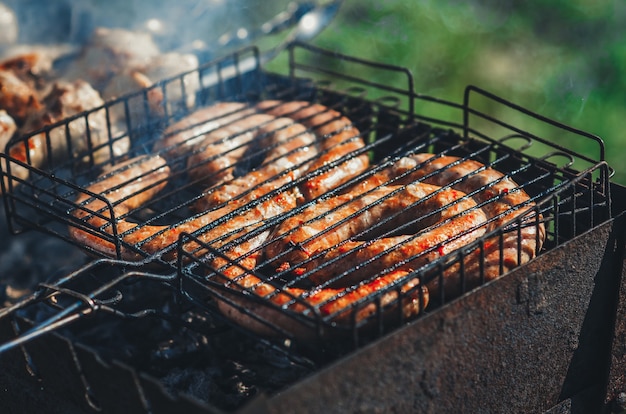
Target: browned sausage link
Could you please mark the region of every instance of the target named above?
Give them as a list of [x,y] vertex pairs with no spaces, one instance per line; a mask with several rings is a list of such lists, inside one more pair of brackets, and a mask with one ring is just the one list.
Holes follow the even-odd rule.
[[[290,118],[278,118],[258,128],[257,133],[260,137],[259,144],[270,148],[262,165],[253,171],[224,185],[200,200],[200,208],[209,208],[219,205],[226,205],[228,209],[247,204],[264,196],[273,191],[281,189],[284,185],[300,176],[311,158],[316,156],[316,151],[311,146],[315,141],[315,136],[309,133],[303,125],[295,123]],[[231,279],[242,274],[242,269],[254,269],[261,254],[259,245],[267,238],[268,232],[262,235],[240,243],[225,253],[231,260],[237,262],[238,266],[230,266],[223,258],[215,258],[212,264],[215,268],[225,267],[219,270]],[[273,209],[277,211],[262,214],[264,218],[273,217],[285,211],[295,208],[297,199],[295,190],[287,190],[261,204],[267,209]],[[279,204],[275,200],[282,200]]]
[[259,138],[256,146],[266,149],[263,163],[245,175],[226,182],[220,186],[211,190],[195,204],[194,209],[200,211],[229,202],[241,205],[277,189],[301,176],[311,159],[315,157],[317,153],[314,146],[315,136],[307,131],[303,125],[295,123],[290,118],[276,118],[260,126],[255,132],[255,136]]
[[[162,157],[156,155],[135,157],[104,172],[93,184],[86,188],[87,192],[81,192],[75,201],[77,207],[72,213],[75,218],[87,224],[94,230],[113,234],[115,225],[118,233],[123,233],[137,227],[136,223],[128,222],[124,218],[128,213],[142,205],[152,198],[165,187],[170,172],[166,162]],[[107,241],[97,234],[83,230],[75,226],[70,226],[70,235],[81,244],[89,247],[109,257],[116,257],[116,252],[115,244]],[[126,250],[122,254],[129,259],[141,259],[134,251]],[[90,196],[88,192],[97,194],[105,198],[112,205],[113,213],[109,208],[107,203],[101,199]]]
[[[433,154],[415,154],[408,159],[422,164],[420,168],[410,175],[410,179],[418,179],[427,175],[435,174],[425,179],[426,182],[438,185],[447,186],[456,180],[460,180],[451,187],[467,193],[475,193],[473,197],[487,213],[488,217],[493,219],[490,224],[489,230],[502,227],[518,217],[528,214],[524,221],[534,223],[536,218],[532,211],[535,204],[530,201],[529,195],[512,180],[498,171],[473,160],[462,160],[456,157],[448,156],[433,158]],[[535,256],[537,251],[541,249],[545,236],[545,227],[540,219],[537,225],[528,225],[521,228],[522,253],[527,256],[527,260]],[[401,168],[408,169],[411,165],[410,160]]]
[[[277,229],[274,236],[276,240],[265,249],[267,256],[282,268],[297,268],[299,273],[314,272],[308,277],[316,283],[331,282],[335,285],[345,286],[357,283],[362,279],[390,268],[416,269],[436,257],[454,250],[481,236],[485,231],[484,224],[486,217],[473,200],[460,191],[426,184],[412,184],[405,186],[383,186],[357,197],[351,193],[323,200],[304,209],[301,214],[286,219]],[[381,238],[406,223],[416,220],[411,229],[403,229],[404,234]],[[355,236],[372,238],[370,242],[354,241]],[[393,218],[380,227],[375,225],[387,217]],[[373,227],[377,234],[370,234]],[[328,264],[334,258],[341,259]],[[339,280],[333,279],[341,275]]]
[[[359,175],[369,167],[369,157],[365,154],[354,156],[350,156],[335,167],[327,171],[313,177],[304,183],[301,190],[305,199],[311,200],[321,196],[338,187],[350,179]],[[325,141],[331,149],[319,156],[311,166],[309,171],[314,172],[319,170],[326,165],[340,160],[347,155],[360,150],[365,146],[360,136],[355,136],[353,130],[343,131],[329,138]]]
[[[261,102],[256,106],[261,110],[273,115],[289,117],[313,130],[319,138],[321,153],[320,157],[313,162],[308,171],[315,175],[305,182],[301,189],[304,198],[310,200],[323,195],[366,170],[369,166],[368,154],[350,155],[364,148],[365,144],[358,130],[351,121],[340,113],[323,105],[304,101],[286,102],[268,100]],[[321,173],[313,173],[331,162],[340,162],[337,166]]]
[[[144,255],[128,247],[123,247],[121,253],[123,259],[134,260],[159,253],[175,244],[182,232],[192,233],[200,230],[198,239],[217,248],[246,232],[262,225],[267,220],[296,206],[296,196],[286,192],[280,193],[267,200],[250,206],[227,220],[222,219],[238,207],[229,205],[225,207],[208,211],[187,221],[173,225],[140,225],[126,220],[126,215],[155,196],[165,185],[169,174],[169,170],[164,159],[158,156],[150,156],[135,160],[111,173],[105,173],[93,184],[87,187],[88,192],[98,194],[108,200],[113,206],[114,220],[106,207],[106,203],[100,199],[91,197],[86,193],[81,193],[77,199],[78,208],[73,212],[74,216],[92,227],[93,233],[71,226],[70,233],[73,238],[106,256],[116,257],[115,245],[103,239],[102,232],[112,234],[116,231],[121,241],[143,251]],[[251,249],[263,242],[270,230],[259,233],[256,240],[236,246],[230,253],[236,258],[249,253],[244,249]],[[198,244],[188,244],[187,249],[196,249]],[[173,259],[174,251],[165,259]]]
[[[238,205],[230,205],[214,210],[208,211],[189,221],[162,229],[157,226],[149,226],[142,228],[137,237],[139,241],[146,240],[141,246],[143,250],[154,254],[175,243],[181,232],[192,233],[200,233],[195,235],[201,242],[212,246],[213,248],[220,249],[228,243],[234,240],[234,246],[228,250],[227,255],[233,260],[246,259],[246,268],[253,268],[256,264],[256,258],[251,254],[253,249],[257,249],[269,235],[270,229],[264,230],[251,239],[244,242],[239,241],[241,237],[264,225],[270,219],[296,207],[296,196],[290,192],[281,192],[264,201],[247,206],[241,210],[237,210]],[[196,257],[207,253],[199,249],[195,243],[190,243],[185,247],[188,252],[193,250]],[[220,266],[220,259],[216,259],[218,263],[214,264],[216,268]],[[169,255],[165,259],[173,259],[173,256]],[[234,272],[240,272],[239,268],[235,268]]]
[[[262,255],[261,249],[269,236],[272,229],[266,226],[267,221],[296,207],[297,203],[297,198],[294,191],[284,191],[250,207],[249,205],[239,214],[230,218],[225,222],[197,236],[200,241],[215,248],[221,249],[222,254],[229,259],[220,256],[214,257],[210,260],[211,267],[229,280],[237,280],[237,283],[244,287],[248,287],[257,283],[258,279],[248,274],[246,270],[255,270]],[[236,209],[237,205],[233,204],[216,210],[217,214],[207,213],[203,215],[216,219],[220,216]],[[192,248],[198,248],[197,244],[193,243],[184,247],[188,251]],[[222,237],[227,231],[231,235],[227,238]],[[247,237],[252,233],[253,237]]]
[[[262,298],[273,307],[235,295],[229,295],[229,299],[255,317],[251,317],[224,301],[219,301],[218,306],[226,316],[251,330],[263,335],[274,336],[284,332],[302,339],[313,339],[319,333],[285,314],[284,309],[309,316],[314,320],[319,316],[339,325],[352,326],[355,322],[367,326],[368,318],[377,315],[397,315],[398,289],[401,293],[400,306],[404,318],[410,318],[419,314],[429,303],[429,291],[421,285],[418,278],[409,279],[407,271],[393,271],[361,284],[348,288],[303,289],[290,287],[281,289],[277,289],[271,285],[251,276],[245,279],[254,295]],[[379,299],[373,300],[373,296],[384,290]],[[365,300],[367,304],[357,305]],[[394,285],[401,287],[394,290]]]
[[[424,182],[445,186],[452,184],[452,188],[472,194],[474,199],[480,204],[490,220],[488,230],[500,228],[523,216],[522,225],[508,230],[501,236],[494,236],[485,241],[482,249],[475,251],[465,259],[465,272],[467,288],[477,284],[481,279],[491,280],[532,259],[541,248],[546,235],[544,226],[540,217],[532,210],[535,206],[526,192],[512,180],[501,173],[478,162],[450,156],[435,157],[431,154],[417,154],[405,159],[399,164],[396,173],[409,172],[408,179],[413,180],[428,176]],[[459,280],[448,272],[446,279],[447,290],[450,294],[458,284],[454,282]]]
[[235,102],[223,102],[197,110],[175,123],[167,127],[163,133],[161,138],[154,144],[153,151],[158,152],[167,158],[171,160],[185,155],[192,151],[197,145],[207,140],[207,134],[218,129],[250,115],[253,111],[244,104]]
[[193,152],[189,157],[187,164],[189,176],[194,180],[198,181],[207,186],[217,185],[235,178],[234,171],[239,161],[245,154],[251,142],[259,136],[261,126],[273,121],[275,117],[265,114],[253,114],[233,122],[207,134],[207,139],[195,147]]
[[[355,285],[350,288],[329,288],[308,290],[297,288],[287,288],[283,290],[287,295],[282,294],[272,297],[272,302],[280,305],[284,305],[292,301],[291,296],[304,299],[306,303],[319,308],[322,315],[338,315],[332,320],[337,321],[350,322],[350,313],[346,311],[356,302],[381,290],[389,287],[408,275],[409,271],[400,271],[396,270],[380,276],[361,284]],[[422,297],[422,302],[420,303],[417,296],[412,295],[411,300],[403,304],[403,313],[405,317],[415,316],[419,313],[421,305],[423,309],[428,304],[428,290],[422,287],[418,292]],[[376,303],[371,303],[359,309],[356,316],[357,322],[368,317],[377,312]],[[396,291],[391,290],[383,296],[380,304],[383,308],[398,299]],[[413,278],[402,284],[401,292],[405,293],[414,289],[419,285],[419,279]],[[304,312],[308,311],[308,306],[296,302],[289,308],[299,312]],[[257,293],[270,294],[266,289],[268,285],[264,284],[263,289],[257,289]]]
[[[261,202],[248,206],[242,206],[264,196],[271,191],[280,187],[286,181],[294,178],[288,174],[280,176],[276,183],[264,184],[252,189],[249,183],[249,176],[243,177],[220,189],[220,193],[210,193],[217,198],[213,200],[202,199],[204,204],[196,207],[204,213],[193,219],[174,226],[156,226],[150,225],[134,228],[132,232],[124,237],[124,241],[134,245],[140,245],[142,250],[148,254],[155,254],[176,242],[181,232],[194,232],[199,229],[208,227],[236,209],[242,207],[242,213],[210,230],[200,233],[199,239],[216,247],[223,245],[226,241],[217,244],[212,242],[223,239],[222,235],[244,230],[249,231],[259,226],[266,220],[294,207],[296,203],[295,193],[289,192],[280,192]],[[295,124],[292,120],[285,118],[279,120],[269,115],[253,114],[210,132],[206,135],[210,137],[214,134],[230,134],[233,128],[245,128],[250,131],[250,140],[258,136],[272,144],[273,148],[269,160],[255,175],[259,177],[256,181],[263,183],[268,174],[281,174],[285,169],[305,162],[314,155],[314,151],[308,151],[308,145],[314,142],[314,136],[306,131],[303,126]],[[268,235],[253,240],[253,245],[239,245],[229,253],[236,258],[256,247],[256,243]],[[219,208],[215,205],[222,205],[246,189],[250,189],[244,200],[236,200]],[[125,228],[125,223],[118,224]]]

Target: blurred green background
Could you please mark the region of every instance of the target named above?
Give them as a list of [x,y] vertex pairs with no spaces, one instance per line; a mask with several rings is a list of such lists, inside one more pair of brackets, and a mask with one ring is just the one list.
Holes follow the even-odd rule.
[[[616,171],[613,181],[626,185],[626,170],[623,166],[625,140],[623,122],[626,118],[626,0],[532,0],[528,1],[498,0],[346,0],[333,21],[312,43],[331,50],[359,57],[406,67],[413,72],[417,92],[461,103],[466,85],[475,85],[550,118],[600,136],[606,144],[608,162]],[[400,87],[407,84],[399,79],[376,79],[389,84],[398,82]],[[584,153],[598,147],[575,148]],[[359,77],[376,77],[376,73],[364,74]],[[559,143],[569,148],[569,142]]]

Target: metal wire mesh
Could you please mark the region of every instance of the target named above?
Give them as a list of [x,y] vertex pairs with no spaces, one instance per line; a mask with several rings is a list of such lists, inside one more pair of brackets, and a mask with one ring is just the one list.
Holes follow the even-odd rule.
[[[404,323],[409,318],[402,309],[408,304],[421,314],[427,303],[422,288],[428,285],[431,306],[436,306],[492,278],[482,266],[489,251],[500,251],[500,264],[496,277],[505,273],[505,249],[518,251],[512,261],[522,262],[521,232],[545,227],[544,252],[610,218],[609,168],[604,161],[603,142],[594,136],[551,121],[476,88],[468,88],[463,106],[413,93],[411,74],[401,68],[363,61],[296,44],[291,49],[288,75],[263,71],[256,49],[247,49],[98,108],[15,140],[1,157],[4,198],[8,219],[15,233],[31,229],[47,232],[79,245],[92,255],[140,261],[144,265],[164,266],[178,275],[165,280],[193,302],[222,312],[255,333],[291,339],[342,337],[356,347]],[[321,269],[339,265],[373,240],[400,234],[409,237],[395,248],[401,249],[424,230],[404,217],[394,226],[394,216],[381,217],[379,222],[351,238],[365,244],[312,267],[327,251],[316,251],[315,256],[295,265],[277,266],[277,258],[263,256],[265,249],[276,239],[265,239],[234,258],[229,252],[274,230],[278,225],[322,201],[331,199],[366,181],[405,158],[420,153],[459,157],[458,163],[474,159],[504,175],[499,180],[514,180],[530,199],[515,208],[528,210],[456,251],[441,253],[449,241],[436,243],[402,261],[420,264],[404,269],[401,263],[360,276],[359,282],[340,287],[334,286],[382,260],[385,251],[346,267],[323,284],[311,283],[311,276]],[[253,103],[268,99],[320,103],[348,117],[365,145],[223,213],[217,208],[194,212],[193,204],[219,190],[221,186],[201,187],[201,179],[190,179],[191,168],[186,162],[192,153],[166,159],[170,175],[112,202],[110,195],[158,172],[165,165],[149,166],[154,157],[167,152],[151,153],[166,128],[198,109],[222,101]],[[263,221],[227,232],[224,226],[276,196],[291,191],[354,158],[367,154],[371,167],[316,198]],[[597,159],[551,144],[550,140],[525,127],[514,126],[469,106],[474,97],[486,98],[539,124],[587,141],[598,147]],[[333,59],[346,64],[405,74],[407,89],[377,84],[353,75],[359,70],[332,70],[307,63]],[[74,141],[69,124],[79,122],[86,126],[87,150],[52,156],[58,130],[69,149]],[[18,159],[11,155],[43,134],[48,157],[41,162],[30,158]],[[262,164],[269,147],[257,146],[246,152],[233,168],[251,172]],[[91,191],[92,185],[136,167],[144,171],[103,192]],[[106,304],[92,302],[97,291],[73,295],[78,304],[67,315],[104,308]],[[90,133],[89,118],[103,111],[107,119],[106,140],[94,141]],[[158,188],[154,197],[120,215],[115,205]],[[321,234],[348,223],[382,202],[384,198],[330,224]],[[399,269],[405,271],[390,283],[362,293],[360,289]],[[458,114],[458,120],[437,118],[430,110],[439,106]],[[203,88],[193,93],[185,90],[185,77],[196,77]],[[428,197],[434,197],[481,172],[468,173]],[[406,186],[426,180],[428,176],[406,182],[399,176],[381,184]],[[156,110],[150,107],[150,92],[158,89],[165,99]],[[118,156],[113,146],[128,139],[129,151]],[[148,247],[165,234],[169,242],[156,249]],[[112,128],[112,113],[123,113],[123,122]],[[42,289],[70,294],[60,283]],[[475,188],[476,193],[486,192],[494,182]],[[273,174],[249,191],[280,177]],[[71,237],[67,229],[81,231],[82,238]],[[244,261],[254,256],[260,257],[250,268]],[[454,237],[462,238],[477,228],[469,228]],[[470,264],[478,262],[478,270],[469,272]],[[184,223],[202,223],[191,230]],[[107,246],[106,250],[84,240]],[[312,54],[320,59],[300,58]],[[131,237],[145,231],[147,236]],[[455,201],[464,202],[471,194]],[[407,208],[418,208],[421,201]],[[511,237],[517,245],[507,244]],[[502,217],[490,217],[492,223]]]

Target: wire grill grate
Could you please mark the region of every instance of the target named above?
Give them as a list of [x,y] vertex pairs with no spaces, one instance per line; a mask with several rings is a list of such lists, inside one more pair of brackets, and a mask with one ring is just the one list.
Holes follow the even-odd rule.
[[[499,245],[503,263],[505,240],[526,228],[545,226],[544,252],[560,245],[611,217],[609,185],[610,168],[605,164],[603,142],[592,135],[564,126],[470,86],[463,106],[414,93],[411,75],[401,68],[364,61],[323,51],[307,45],[297,44],[290,49],[289,72],[286,76],[262,70],[257,50],[250,48],[210,63],[196,70],[162,82],[147,90],[110,102],[99,108],[15,140],[1,156],[4,199],[8,220],[14,233],[33,229],[49,233],[78,245],[94,256],[102,256],[102,252],[69,236],[67,228],[75,228],[111,246],[113,259],[122,260],[128,252],[145,266],[157,265],[175,275],[164,281],[195,303],[213,309],[223,303],[238,318],[254,319],[254,331],[295,340],[303,332],[286,328],[294,322],[306,330],[306,336],[324,340],[329,334],[347,338],[356,348],[408,320],[398,303],[412,302],[421,312],[426,305],[420,286],[431,285],[430,299],[435,305],[445,303],[453,297],[443,286],[447,274],[454,271],[455,296],[489,280],[482,266],[475,281],[465,274],[471,257],[483,263],[491,242]],[[310,201],[247,229],[243,234],[220,234],[220,248],[203,236],[286,190],[294,188],[348,160],[366,153],[374,167],[323,195],[320,200],[328,199],[392,166],[401,159],[420,152],[476,160],[514,180],[530,195],[527,212],[462,248],[435,260],[426,262],[384,287],[351,302],[347,307],[328,312],[328,303],[358,291],[358,287],[339,290],[334,297],[313,304],[305,299],[317,293],[308,279],[313,269],[298,274],[293,267],[277,271],[273,260],[263,259],[251,269],[245,268],[239,273],[255,275],[261,285],[277,289],[268,295],[259,295],[254,286],[229,287],[238,280],[223,273],[230,268],[241,268],[246,258],[262,252],[271,241],[263,242],[235,260],[227,254],[230,249],[246,243],[320,201]],[[134,164],[149,163],[149,153],[165,129],[196,109],[220,101],[258,102],[265,99],[302,100],[319,103],[338,110],[353,122],[366,146],[298,178],[190,232],[180,231],[179,225],[207,213],[193,213],[193,203],[217,190],[200,188],[199,182],[188,179],[187,155],[166,161],[171,171],[163,190],[148,202],[119,216],[110,199],[87,188],[105,168],[117,168],[115,175],[124,172],[126,158],[142,157]],[[82,122],[89,127],[89,119],[98,111],[104,111],[108,120],[107,139],[103,142],[95,142],[87,132],[88,150],[59,157],[49,156],[45,165],[27,157],[25,162],[11,156],[13,148],[28,148],[29,141],[44,133],[49,155],[54,144],[52,131],[65,131],[65,140],[71,144],[70,122]],[[597,160],[555,145],[536,132],[508,124],[469,106],[477,98],[491,99],[508,110],[521,113],[533,123],[570,134],[599,148]],[[355,71],[333,71],[307,62],[325,62],[329,59],[406,75],[407,89],[400,89],[352,76]],[[176,231],[171,243],[158,251],[147,249],[151,237],[131,244],[127,236],[147,225],[162,228],[161,232]],[[391,235],[401,233],[410,223],[389,228],[390,216],[366,232]],[[382,254],[342,270],[333,282],[349,276],[381,259]],[[102,302],[95,306],[88,291],[74,296],[82,308],[102,310]],[[243,157],[247,169],[259,163],[266,148],[259,148]],[[430,113],[434,106],[458,113],[460,121],[441,119]],[[150,107],[150,92],[158,89],[165,98],[157,110]],[[194,92],[185,90],[185,77],[197,77],[202,88]],[[126,154],[114,155],[114,144],[128,139],[130,148]],[[83,210],[87,217],[100,217],[99,226],[78,217],[73,213]],[[113,113],[124,113],[122,125],[111,128]],[[341,254],[321,266],[334,266],[350,256]],[[108,149],[105,159],[96,160],[94,153],[96,147]],[[445,242],[432,245],[423,255],[439,253]],[[99,201],[102,208],[91,209],[89,203],[72,201],[78,199]],[[119,227],[121,218],[137,224],[133,229]],[[61,282],[44,288],[62,293]],[[516,260],[521,263],[522,246],[518,243]],[[305,290],[303,295],[294,295],[290,289]],[[377,277],[395,268],[373,272]],[[221,268],[210,261],[221,257]],[[280,297],[279,305],[267,297]],[[300,58],[312,54],[320,59]],[[331,279],[323,288],[333,288]],[[365,232],[355,238],[367,239]],[[157,169],[146,169],[147,176]],[[288,322],[275,323],[282,317]],[[507,270],[501,265],[498,274]],[[141,192],[128,194],[129,199]]]

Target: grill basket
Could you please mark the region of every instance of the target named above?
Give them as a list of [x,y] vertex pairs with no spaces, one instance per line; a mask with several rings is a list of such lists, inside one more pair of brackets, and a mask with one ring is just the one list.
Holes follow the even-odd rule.
[[[14,234],[33,229],[67,240],[97,257],[102,253],[77,242],[68,235],[68,227],[77,228],[113,245],[116,257],[91,263],[88,267],[112,263],[122,276],[93,284],[85,291],[71,287],[84,273],[84,269],[50,285],[42,285],[37,293],[3,313],[3,318],[36,303],[68,295],[70,303],[29,332],[12,339],[11,347],[97,312],[129,318],[145,317],[158,307],[150,304],[138,311],[127,311],[116,285],[133,279],[140,288],[154,280],[179,299],[218,317],[218,305],[224,304],[263,329],[243,332],[270,347],[277,346],[291,361],[311,358],[320,367],[339,361],[348,368],[345,375],[329,368],[308,381],[312,388],[306,392],[307,380],[268,402],[270,407],[291,404],[298,395],[308,401],[318,392],[334,401],[336,393],[323,385],[324,378],[350,386],[362,386],[353,398],[362,398],[378,383],[389,381],[379,377],[359,382],[357,364],[376,359],[375,354],[405,346],[414,353],[407,365],[418,368],[422,379],[404,378],[417,391],[412,408],[430,409],[469,376],[461,374],[471,358],[462,359],[449,375],[437,376],[439,364],[449,363],[449,356],[435,350],[438,340],[464,348],[468,345],[456,336],[473,337],[479,350],[488,349],[479,337],[503,330],[505,334],[495,340],[503,350],[489,350],[475,360],[473,383],[502,377],[490,392],[509,385],[524,367],[525,345],[545,342],[546,354],[532,365],[538,373],[557,372],[543,394],[530,398],[528,386],[505,402],[520,399],[519,409],[536,410],[570,397],[589,384],[574,383],[573,389],[553,390],[573,375],[564,371],[568,356],[553,357],[557,351],[547,351],[554,341],[558,350],[562,341],[579,341],[585,319],[575,307],[586,308],[606,295],[612,280],[598,281],[598,289],[590,276],[622,253],[599,246],[598,263],[589,263],[582,274],[565,265],[550,269],[556,257],[563,260],[563,250],[585,238],[610,239],[614,219],[621,211],[611,203],[610,169],[604,161],[604,145],[599,138],[535,114],[478,88],[468,86],[462,105],[414,93],[411,74],[404,69],[327,52],[302,43],[289,48],[289,73],[279,74],[262,69],[257,49],[249,48],[186,73],[13,141],[1,156],[4,202],[9,225]],[[88,192],[87,186],[104,168],[147,153],[166,127],[199,107],[222,101],[256,102],[266,99],[314,101],[339,110],[353,121],[367,145],[363,150],[379,169],[408,154],[426,152],[477,160],[498,170],[522,185],[534,204],[529,213],[460,249],[409,273],[398,283],[380,290],[349,306],[340,320],[295,296],[288,304],[276,305],[252,291],[225,287],[226,278],[206,257],[225,256],[230,266],[241,266],[201,239],[203,232],[236,217],[236,212],[191,234],[182,233],[176,242],[154,255],[127,241],[118,229],[113,206],[102,196]],[[546,227],[546,239],[538,258],[501,280],[485,285],[484,275],[479,278],[480,289],[463,296],[476,286],[463,276],[464,259],[474,251],[484,251],[487,239],[501,239],[522,226]],[[149,222],[170,223],[188,219],[190,203],[198,198],[198,186],[187,181],[183,161],[169,163],[175,176],[164,192],[133,215]],[[86,134],[86,151],[74,153],[70,144],[63,157],[50,157],[41,165],[11,157],[17,147],[28,148],[30,140],[43,134],[46,148],[51,149],[56,138],[71,142],[72,123],[81,123],[89,132],[93,116],[106,116],[106,140],[90,141],[96,132]],[[431,303],[425,311],[421,296],[418,301],[422,317],[411,324],[397,308],[384,303],[383,296],[393,292],[396,303],[414,298],[416,291],[403,289],[407,282],[417,277],[422,285],[442,279],[447,269],[460,266],[457,291],[461,295],[449,296],[443,288],[430,292]],[[99,198],[108,206],[108,226],[95,227],[71,214],[85,207],[73,202],[80,196]],[[363,71],[403,80],[400,88],[351,75]],[[276,322],[277,318],[293,322],[312,333],[305,342]],[[501,367],[487,375],[482,360],[493,354],[504,360]],[[401,369],[391,355],[378,358],[385,367],[380,375]],[[564,287],[564,297],[574,296],[560,317],[556,292]],[[254,272],[260,279],[278,285],[267,271],[269,263],[262,263]],[[149,106],[150,95],[156,91],[164,97],[158,112]],[[527,334],[535,314],[545,316],[534,335]],[[383,397],[406,408],[409,401],[391,393]],[[506,368],[505,353],[521,353],[513,362],[519,366]],[[552,143],[557,135],[574,148],[585,148],[584,153]],[[114,149],[118,142],[129,142],[129,153],[118,155]],[[567,356],[574,354],[596,348],[571,344]],[[573,369],[573,373],[586,373],[597,357]],[[124,251],[132,251],[140,260],[132,264],[123,260]],[[188,78],[196,79],[202,88],[187,92]],[[366,319],[356,317],[367,306],[375,309]],[[475,404],[476,396],[486,393],[473,390],[464,392]],[[305,312],[292,312],[294,302],[309,309]],[[232,242],[235,246],[253,236],[254,232]],[[429,342],[428,328],[441,335]],[[114,125],[113,118],[121,113],[125,122]],[[414,360],[434,355],[435,363]],[[265,224],[268,229],[285,217],[280,217]],[[555,335],[560,329],[569,329],[565,338]],[[453,320],[472,322],[464,329]],[[466,307],[483,311],[463,315]],[[556,361],[539,370],[549,356]],[[359,403],[346,397],[339,405]],[[140,394],[143,406],[154,407]],[[514,292],[515,304],[506,303]],[[328,198],[348,185],[324,196]],[[503,404],[489,399],[491,406]],[[287,214],[297,214],[303,206]]]

